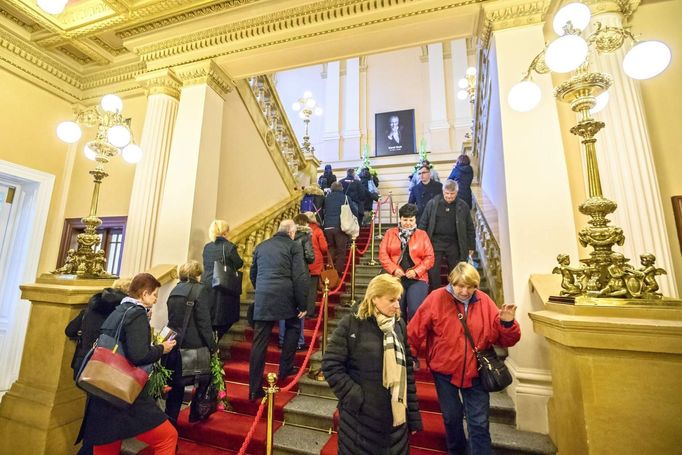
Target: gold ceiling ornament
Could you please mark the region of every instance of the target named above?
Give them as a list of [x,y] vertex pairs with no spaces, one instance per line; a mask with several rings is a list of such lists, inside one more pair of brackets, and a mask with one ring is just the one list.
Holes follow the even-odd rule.
[[[612,297],[654,300],[662,298],[656,276],[668,273],[655,265],[655,256],[649,253],[640,255],[641,267],[636,268],[628,264],[629,260],[623,254],[613,251],[613,246],[625,244],[625,236],[621,228],[611,225],[607,216],[617,210],[617,204],[603,196],[596,152],[596,135],[606,125],[592,117],[601,99],[613,83],[613,78],[606,73],[589,71],[589,56],[614,52],[630,41],[635,45],[624,59],[625,73],[639,80],[652,77],[664,70],[669,62],[670,54],[665,55],[667,47],[662,43],[650,41],[639,44],[628,28],[605,26],[597,22],[592,32],[584,39],[580,36],[589,23],[591,14],[588,7],[580,3],[570,3],[556,13],[553,26],[560,38],[550,43],[533,59],[521,82],[511,88],[508,101],[513,109],[522,112],[530,111],[540,101],[541,91],[531,78],[533,72],[543,74],[552,71],[572,73],[571,77],[554,88],[554,98],[569,105],[578,115],[578,123],[569,130],[580,138],[585,150],[589,198],[579,206],[579,211],[590,217],[589,223],[578,232],[580,245],[593,248],[589,258],[581,259],[582,265],[571,267],[569,255],[557,255],[558,266],[552,272],[561,275],[562,296],[582,297],[575,302],[584,301],[583,297]],[[644,53],[661,51],[661,59],[638,63],[632,67],[633,58],[645,58],[640,47],[643,43],[646,47]]]
[[118,96],[109,94],[103,97],[100,105],[77,111],[74,120],[62,122],[57,129],[57,136],[66,143],[75,144],[81,139],[82,133],[81,126],[96,129],[95,139],[85,143],[84,152],[87,158],[96,162],[95,168],[89,172],[93,176],[94,186],[89,214],[81,220],[85,225],[85,231],[77,235],[77,248],[69,250],[64,264],[50,273],[62,275],[74,275],[80,278],[111,278],[115,276],[107,272],[107,262],[103,250],[99,248],[102,239],[96,230],[102,223],[97,214],[100,186],[104,178],[108,176],[105,166],[111,159],[120,153],[127,162],[136,163],[142,158],[142,150],[132,141],[131,118],[126,118],[121,113],[124,104]]
[[486,2],[482,4],[483,12],[478,25],[476,34],[483,48],[488,47],[490,38],[492,32],[508,28],[528,25],[540,23],[544,20],[548,9],[550,5],[550,0],[539,0],[504,2]]
[[164,69],[140,75],[136,78],[137,82],[144,88],[147,96],[155,94],[165,94],[179,100],[182,82],[171,69]]
[[216,64],[212,60],[207,60],[174,68],[174,72],[182,82],[184,86],[206,84],[224,99],[234,88],[235,84],[233,80]]

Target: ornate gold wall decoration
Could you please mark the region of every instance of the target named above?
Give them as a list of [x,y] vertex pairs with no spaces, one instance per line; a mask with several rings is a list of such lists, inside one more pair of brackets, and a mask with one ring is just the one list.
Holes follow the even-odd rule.
[[154,94],[162,93],[175,98],[179,100],[182,82],[172,70],[166,69],[144,74],[137,77],[137,82],[145,89],[147,96]]
[[477,33],[482,47],[487,47],[489,44],[489,39],[492,32],[508,28],[539,23],[544,21],[548,9],[550,5],[550,0],[527,1],[506,2],[485,2],[482,6],[484,14],[481,17]]
[[233,90],[235,84],[225,72],[212,61],[206,61],[180,67],[175,69],[175,73],[185,86],[200,84],[207,84],[223,98]]

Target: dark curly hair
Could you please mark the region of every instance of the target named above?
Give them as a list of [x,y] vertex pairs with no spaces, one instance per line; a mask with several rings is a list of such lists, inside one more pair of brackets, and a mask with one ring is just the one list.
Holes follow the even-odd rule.
[[418,207],[414,204],[408,203],[399,208],[399,217],[404,218],[416,217],[418,212]]

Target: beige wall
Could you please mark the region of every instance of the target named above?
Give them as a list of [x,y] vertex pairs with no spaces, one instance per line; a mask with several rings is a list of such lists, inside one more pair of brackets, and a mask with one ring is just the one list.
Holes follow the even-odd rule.
[[71,106],[66,102],[0,68],[0,99],[3,105],[0,115],[0,130],[2,137],[0,148],[0,159],[49,173],[55,176],[55,183],[48,216],[46,234],[44,239],[38,272],[46,271],[54,267],[59,246],[62,222],[58,214],[59,196],[64,190],[65,179],[63,174],[68,158],[68,147],[57,138],[55,131],[57,124],[72,115]]
[[223,128],[219,180],[220,195],[217,204],[217,217],[226,219],[233,228],[262,212],[289,195],[287,190],[248,112],[236,91],[232,91],[227,95],[223,116]]
[[671,196],[682,195],[682,161],[680,154],[682,143],[682,129],[679,124],[682,113],[682,107],[679,96],[682,88],[682,29],[679,22],[682,17],[682,0],[669,0],[652,3],[645,3],[637,9],[632,20],[633,32],[643,40],[652,39],[664,41],[672,50],[672,61],[666,71],[657,77],[640,83],[654,157],[668,233],[678,289],[682,286],[682,257],[672,209]]

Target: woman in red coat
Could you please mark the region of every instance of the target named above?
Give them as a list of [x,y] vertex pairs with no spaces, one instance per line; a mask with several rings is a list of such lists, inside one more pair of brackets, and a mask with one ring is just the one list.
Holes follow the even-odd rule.
[[387,230],[380,245],[379,259],[384,269],[393,276],[400,278],[404,291],[401,298],[401,312],[408,321],[415,313],[428,294],[428,271],[434,264],[434,252],[429,238],[426,232],[417,228],[416,220],[417,212],[417,205],[407,203],[399,209],[399,226]]
[[308,265],[310,274],[307,311],[307,317],[313,318],[316,317],[316,302],[317,292],[320,276],[324,268],[325,258],[328,253],[328,244],[325,237],[324,232],[320,227],[313,211],[304,212],[309,221],[309,227],[311,230],[311,236],[313,248],[315,255],[315,259],[313,263]]
[[[415,349],[413,356],[426,340],[426,361],[433,376],[445,425],[448,454],[490,455],[492,451],[489,427],[489,393],[483,389],[478,376],[478,367],[473,348],[465,335],[461,321],[466,322],[477,350],[485,350],[496,344],[505,347],[513,346],[520,338],[520,326],[515,320],[516,305],[504,304],[500,310],[489,296],[478,289],[480,277],[475,268],[462,261],[449,273],[447,286],[434,290],[425,300],[408,325],[408,344]],[[467,444],[463,428],[463,415],[466,415],[469,440]]]

